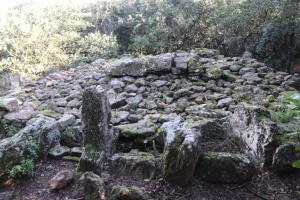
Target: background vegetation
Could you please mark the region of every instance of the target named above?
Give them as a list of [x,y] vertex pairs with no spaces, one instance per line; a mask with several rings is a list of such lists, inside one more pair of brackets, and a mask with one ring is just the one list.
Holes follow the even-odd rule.
[[189,50],[196,47],[204,47],[218,49],[227,56],[235,56],[240,55],[246,50],[251,51],[255,57],[280,70],[289,71],[295,59],[300,58],[300,29],[299,0],[125,0],[100,0],[87,3],[74,3],[60,5],[50,4],[39,4],[34,1],[16,6],[10,9],[6,18],[2,19],[0,31],[0,71],[8,70],[21,73],[31,77],[41,75],[51,67],[68,67],[83,62],[89,62],[100,57],[112,57],[123,53],[146,54],[155,54],[178,50]]

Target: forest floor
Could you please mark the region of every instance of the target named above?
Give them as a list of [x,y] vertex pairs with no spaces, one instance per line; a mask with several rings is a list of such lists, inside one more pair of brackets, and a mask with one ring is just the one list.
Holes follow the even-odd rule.
[[[184,187],[173,186],[167,183],[162,179],[158,178],[150,180],[145,180],[136,178],[113,175],[104,180],[108,194],[113,186],[118,185],[144,187],[151,199],[164,200],[231,200],[236,199],[251,200],[255,199],[278,200],[300,199],[296,191],[300,184],[300,174],[285,174],[279,175],[269,171],[262,171],[250,181],[242,185],[228,184],[213,184],[203,182],[195,178],[190,184]],[[48,181],[58,172],[66,169],[75,171],[78,163],[67,161],[47,159],[40,162],[36,165],[34,173],[32,177],[28,179],[18,180],[14,181],[10,179],[3,181],[4,185],[0,186],[0,200],[78,200],[85,199],[79,194],[77,194],[78,185],[76,181],[63,190],[50,192],[48,185]]]

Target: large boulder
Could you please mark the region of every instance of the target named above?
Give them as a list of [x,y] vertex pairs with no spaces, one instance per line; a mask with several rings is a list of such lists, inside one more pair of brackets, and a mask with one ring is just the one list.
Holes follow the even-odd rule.
[[145,61],[144,62],[146,65],[147,70],[147,74],[152,74],[150,73],[159,74],[166,73],[170,73],[172,70],[175,54],[173,53],[165,53],[167,54],[162,54],[155,56],[150,55],[146,56],[142,56],[141,59]]
[[20,162],[23,157],[24,153],[30,144],[34,142],[38,145],[37,151],[36,153],[42,157],[47,155],[51,147],[56,146],[59,142],[60,132],[57,124],[54,119],[46,117],[41,117],[33,121],[32,123],[13,136],[8,138],[6,138],[0,141],[0,176],[4,175],[5,173]]
[[174,60],[174,54],[170,53],[166,54],[163,54],[155,56],[150,55],[148,56],[143,56],[139,58],[123,58],[113,61],[109,63],[105,71],[107,75],[115,77],[128,76],[138,77],[153,73],[156,74],[166,73],[171,72]]
[[163,177],[169,181],[179,185],[184,185],[188,183],[192,178],[199,154],[199,140],[200,134],[198,128],[186,123],[180,123],[180,121],[176,121],[174,122],[167,122],[162,125],[162,129],[164,136],[165,144],[164,151],[162,156],[161,165],[162,173]]
[[83,95],[82,110],[83,132],[83,151],[78,168],[79,171],[92,171],[96,173],[100,174],[106,166],[107,161],[111,154],[115,151],[116,145],[116,141],[118,136],[111,125],[109,124],[111,120],[111,110],[106,94],[105,90],[99,86],[93,86],[84,91]]
[[129,76],[142,76],[146,75],[146,67],[142,60],[134,58],[122,58],[113,61],[109,63],[105,71],[107,75],[114,76],[112,77]]
[[244,106],[239,106],[234,109],[234,113],[230,119],[230,122],[233,134],[239,137],[247,144],[246,149],[255,160],[264,166],[268,166],[272,164],[273,156],[277,147],[279,146],[278,137],[278,128],[275,123],[274,123],[267,119],[270,117],[270,113],[266,110],[262,108],[255,106],[246,105]]
[[251,179],[254,174],[255,170],[254,164],[252,162],[248,157],[240,154],[235,154],[220,152],[210,152],[204,153],[199,157],[199,163],[196,170],[196,174],[201,177],[202,180],[210,182],[225,183],[241,183]]

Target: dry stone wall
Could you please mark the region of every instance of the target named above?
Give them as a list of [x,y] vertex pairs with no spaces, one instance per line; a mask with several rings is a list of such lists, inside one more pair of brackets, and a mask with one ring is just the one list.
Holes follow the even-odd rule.
[[[95,110],[91,107],[89,112],[84,111],[82,104],[82,95],[87,88],[100,86],[106,90],[105,94],[111,107],[111,119],[107,122],[107,126],[114,126],[110,135],[118,135],[117,153],[111,157],[113,168],[120,168],[124,165],[133,167],[122,167],[130,173],[138,166],[142,173],[151,176],[155,173],[151,168],[159,166],[163,169],[168,169],[168,165],[162,166],[157,164],[157,157],[162,154],[162,158],[175,158],[180,155],[187,163],[193,163],[191,167],[201,174],[201,169],[214,169],[224,172],[220,165],[215,165],[215,156],[208,158],[207,155],[225,155],[227,164],[230,159],[238,165],[245,161],[244,156],[237,157],[238,153],[248,153],[250,158],[245,164],[248,168],[242,181],[249,178],[254,166],[248,161],[263,164],[271,164],[276,149],[280,144],[279,138],[280,128],[270,122],[270,114],[262,114],[259,110],[264,110],[281,103],[285,91],[296,93],[299,86],[299,74],[291,75],[284,72],[275,72],[263,63],[259,62],[246,53],[241,57],[228,58],[221,55],[216,50],[204,49],[196,49],[189,52],[179,52],[156,55],[141,56],[137,58],[128,56],[109,61],[105,64],[96,62],[86,66],[71,69],[67,71],[55,72],[32,83],[28,83],[19,89],[10,92],[0,98],[0,116],[1,120],[0,149],[7,140],[14,140],[10,135],[18,132],[23,128],[32,124],[38,119],[45,117],[50,118],[56,123],[60,134],[60,142],[48,155],[61,158],[65,155],[81,155],[82,140],[83,114],[87,115],[102,106],[95,103]],[[195,148],[190,153],[194,155],[186,157],[184,151],[168,155],[168,135],[175,135],[179,142],[171,145],[186,147],[193,144]],[[170,127],[171,132],[166,133],[165,127],[166,123],[173,124],[177,121],[185,125],[185,129],[192,130],[193,137],[180,133],[181,128]],[[222,152],[217,154],[206,154],[205,162],[194,163],[194,158],[208,151],[217,151]],[[188,174],[188,179],[180,180],[180,176],[175,182],[187,183],[194,174]],[[234,148],[225,144],[229,139],[237,141]],[[240,182],[240,180],[230,180],[231,175],[224,175],[228,180],[223,182]],[[172,171],[173,176],[184,171],[182,167],[178,167],[178,171]],[[100,109],[99,113],[104,112],[109,112],[109,109]],[[199,166],[199,163],[207,163],[207,166]],[[170,161],[164,160],[162,165]],[[96,123],[103,123],[102,119]],[[205,176],[208,181],[211,178]],[[258,111],[252,107],[259,108]]]

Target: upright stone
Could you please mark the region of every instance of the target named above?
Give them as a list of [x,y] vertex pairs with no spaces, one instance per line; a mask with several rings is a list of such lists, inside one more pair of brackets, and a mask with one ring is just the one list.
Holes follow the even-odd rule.
[[200,130],[186,123],[181,124],[178,120],[174,122],[167,122],[162,125],[162,127],[165,139],[165,146],[161,165],[163,177],[169,181],[176,184],[180,185],[184,185],[188,183],[191,179],[194,173],[195,167],[196,166],[199,154],[199,144]]
[[268,118],[270,117],[270,113],[266,110],[262,108],[255,106],[245,105],[247,106],[240,106],[235,109],[233,114],[229,121],[231,125],[233,134],[241,138],[247,145],[247,150],[254,159],[264,166],[269,166],[272,164],[273,156],[277,147],[279,146],[278,139],[278,128],[275,123],[271,122]]
[[100,86],[92,86],[85,91],[83,95],[82,109],[83,133],[83,153],[81,157],[78,169],[80,171],[92,171],[95,173],[99,174],[105,169],[107,162],[108,158],[115,150],[115,145],[117,138],[117,134],[113,130],[112,126],[109,125],[111,118],[111,109],[107,98],[106,93]]

